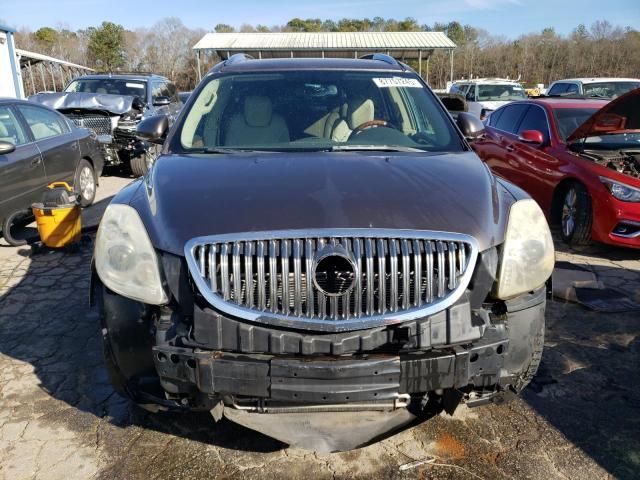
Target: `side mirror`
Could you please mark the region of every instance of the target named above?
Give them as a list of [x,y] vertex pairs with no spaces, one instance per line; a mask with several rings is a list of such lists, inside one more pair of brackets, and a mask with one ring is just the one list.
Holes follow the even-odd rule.
[[0,155],[12,153],[14,151],[16,147],[13,143],[5,141],[0,141]]
[[544,142],[544,137],[543,133],[537,130],[525,130],[520,133],[518,140],[524,143],[536,145],[542,145]]
[[158,144],[162,144],[166,137],[169,127],[168,117],[165,115],[156,115],[143,120],[139,123],[136,129],[136,137],[149,142]]
[[163,96],[158,96],[153,98],[153,105],[156,106],[166,106],[170,104],[170,100],[169,97]]
[[484,134],[485,130],[485,126],[479,118],[472,114],[467,112],[459,112],[456,121],[457,125],[467,140],[472,140]]

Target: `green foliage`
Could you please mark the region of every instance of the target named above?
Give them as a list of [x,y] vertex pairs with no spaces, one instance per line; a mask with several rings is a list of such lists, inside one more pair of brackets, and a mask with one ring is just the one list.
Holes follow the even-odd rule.
[[58,31],[50,27],[43,27],[34,32],[34,37],[40,46],[47,51],[51,50],[58,40]]
[[227,24],[223,24],[221,23],[216,25],[214,29],[216,33],[231,33],[235,31],[233,27]]
[[101,26],[93,30],[90,35],[87,50],[90,59],[93,60],[94,64],[106,70],[112,70],[124,65],[124,28],[120,25],[105,21]]

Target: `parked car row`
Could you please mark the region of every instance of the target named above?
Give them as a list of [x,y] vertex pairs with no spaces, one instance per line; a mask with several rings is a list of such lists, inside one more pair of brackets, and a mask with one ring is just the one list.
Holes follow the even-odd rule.
[[[527,100],[527,90],[518,82],[506,79],[490,78],[478,78],[476,79],[455,81],[451,86],[448,93],[459,94],[464,96],[468,104],[468,111],[478,116],[483,120],[496,109],[513,101]],[[591,77],[560,80],[553,82],[546,91],[544,96],[557,97],[580,97],[614,99],[633,89],[640,88],[640,79],[626,78],[605,78]],[[537,88],[529,91],[537,91],[539,96],[541,91]]]

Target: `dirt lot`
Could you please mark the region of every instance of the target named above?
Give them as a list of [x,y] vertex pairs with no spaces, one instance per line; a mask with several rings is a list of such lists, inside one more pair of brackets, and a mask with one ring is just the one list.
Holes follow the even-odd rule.
[[[123,479],[190,478],[406,478],[463,479],[532,478],[549,479],[636,478],[640,467],[640,322],[638,314],[596,314],[576,305],[555,301],[549,304],[545,350],[539,375],[522,397],[502,407],[460,408],[454,417],[442,416],[369,447],[346,453],[323,455],[297,450],[224,420],[216,425],[208,414],[196,415],[150,414],[128,404],[111,391],[102,362],[97,317],[87,307],[91,244],[86,244],[79,254],[45,253],[31,256],[29,248],[0,247],[0,477],[7,480],[116,478]],[[640,261],[638,252],[599,248],[587,253],[559,252],[557,258],[590,267],[605,284],[623,289],[640,302]],[[102,178],[101,201],[85,220],[96,221],[111,195],[130,180],[116,177]],[[398,467],[418,459],[433,459],[434,463],[403,470]]]

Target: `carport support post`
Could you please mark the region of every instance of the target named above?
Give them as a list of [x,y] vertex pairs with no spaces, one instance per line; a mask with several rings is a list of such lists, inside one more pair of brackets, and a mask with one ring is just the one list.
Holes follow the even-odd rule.
[[47,89],[46,78],[44,72],[44,67],[43,62],[40,62],[39,64],[39,68],[41,76],[43,91],[46,91]]
[[198,75],[198,81],[201,81],[202,77],[201,69],[201,65],[200,50],[196,50],[197,67]]
[[430,55],[426,60],[426,83],[429,84],[429,67]]
[[454,68],[453,59],[453,49],[450,49],[450,79],[453,84],[454,79],[453,77],[454,71],[453,73]]
[[32,94],[33,96],[36,92],[36,89],[33,74],[32,67],[30,61],[28,61],[28,67],[31,83],[32,90]]
[[52,63],[49,64],[50,72],[51,76],[53,85],[53,90],[54,92],[57,91],[54,72],[53,65]]
[[422,50],[419,50],[419,58],[418,56],[419,62],[418,64],[419,68],[419,76],[422,77]]

